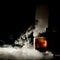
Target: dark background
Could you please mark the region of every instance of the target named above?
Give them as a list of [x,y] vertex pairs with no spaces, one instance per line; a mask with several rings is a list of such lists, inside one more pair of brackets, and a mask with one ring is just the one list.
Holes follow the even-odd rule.
[[60,6],[59,1],[53,1],[55,2],[50,1],[49,8],[49,12],[48,23],[48,27],[46,35],[47,33],[46,37],[47,35],[48,45],[48,49],[50,50],[55,54],[60,54],[60,32],[59,30],[60,26],[59,28],[60,24],[59,22],[60,18],[59,15],[60,17],[59,13],[60,15],[60,9],[59,4]]
[[60,54],[60,42],[59,44],[60,40],[60,31],[59,30],[60,26],[59,28],[60,24],[59,22],[60,18],[59,15],[60,17],[59,13],[60,15],[60,9],[59,4],[60,6],[59,1],[55,1],[54,3],[52,2],[50,6],[49,4],[49,20],[48,18],[49,22],[49,25],[48,29],[49,31],[48,36],[47,36],[49,40],[48,39],[49,44],[48,42],[49,49],[53,51],[55,53]]
[[[24,32],[25,30],[26,32],[26,30],[29,26],[34,24],[35,16],[35,1],[33,0],[29,0],[31,1],[5,1],[1,2],[0,8],[1,6],[0,11],[0,39],[4,41],[9,44],[12,44],[14,41],[15,40],[20,36],[20,34]],[[13,35],[13,40],[8,37],[11,35]]]

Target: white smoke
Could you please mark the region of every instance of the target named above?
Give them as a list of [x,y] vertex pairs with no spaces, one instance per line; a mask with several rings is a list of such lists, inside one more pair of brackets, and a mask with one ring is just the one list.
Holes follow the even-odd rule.
[[38,36],[39,33],[43,33],[46,32],[46,28],[49,26],[42,20],[44,19],[38,19],[40,20],[36,20],[39,21],[35,24],[34,35],[35,37]]
[[[15,44],[18,44],[22,46],[24,45],[25,46],[26,45],[26,46],[30,45],[31,47],[31,44],[29,43],[31,39],[27,37],[33,32],[33,29],[31,29],[32,27],[33,26],[29,27],[25,33],[24,34],[20,34],[22,35],[15,41]],[[29,44],[27,45],[25,44]]]
[[5,48],[4,46],[4,48],[0,48],[0,59],[7,59],[5,60],[10,59],[14,60],[13,59],[15,60],[26,59],[41,59],[43,55],[41,52],[39,52],[36,50],[32,48],[19,48],[13,47],[15,48],[11,47]]
[[[35,24],[35,34],[34,34],[36,36],[40,32],[40,33],[46,32],[46,29],[48,27],[48,5],[38,5],[36,6],[36,15],[35,15],[35,20],[37,20],[38,21],[37,24]],[[35,22],[36,23],[36,22]]]
[[[12,60],[24,60],[28,59],[35,60],[40,59],[38,60],[45,58],[44,55],[45,54],[39,51],[34,48],[34,45],[30,45],[32,44],[29,42],[31,39],[27,37],[33,32],[35,33],[35,29],[31,29],[32,27],[33,26],[29,27],[25,33],[24,34],[20,34],[22,35],[16,40],[15,39],[15,44],[17,44],[23,47],[15,46],[14,47],[11,45],[3,45],[3,47],[0,47],[0,60],[4,59],[5,60],[9,60],[7,59]],[[52,58],[53,56],[53,54],[51,53],[49,54],[48,52],[48,57]],[[35,34],[34,37],[35,39]],[[38,33],[37,32],[37,34],[38,34]],[[47,56],[46,57],[47,59]]]

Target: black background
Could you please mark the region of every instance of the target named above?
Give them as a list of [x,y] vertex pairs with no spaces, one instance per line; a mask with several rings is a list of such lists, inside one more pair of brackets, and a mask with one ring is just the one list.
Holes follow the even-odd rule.
[[[6,43],[11,43],[9,44],[13,43],[15,39],[17,39],[20,35],[22,33],[25,31],[26,31],[26,30],[29,26],[34,24],[35,16],[35,1],[33,0],[29,0],[31,1],[5,1],[1,2],[0,9],[0,39],[4,40]],[[10,40],[9,41],[9,36],[12,35],[14,36],[14,40]]]

